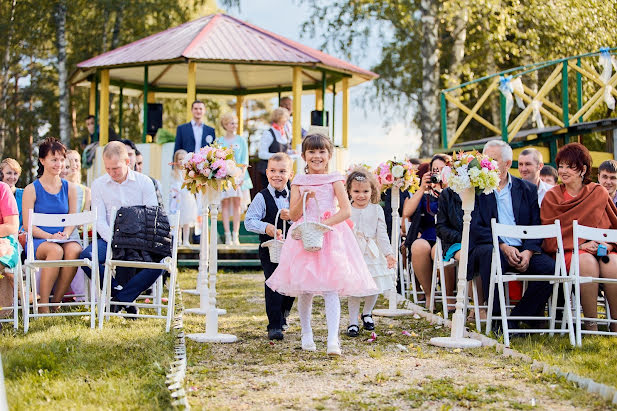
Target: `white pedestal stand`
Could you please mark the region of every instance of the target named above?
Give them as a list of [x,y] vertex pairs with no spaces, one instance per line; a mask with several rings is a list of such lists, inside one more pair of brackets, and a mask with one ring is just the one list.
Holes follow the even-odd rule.
[[206,315],[206,333],[189,334],[188,338],[197,342],[207,342],[230,343],[237,341],[236,335],[218,333],[218,319],[219,313],[216,307],[216,279],[218,267],[217,256],[217,243],[218,241],[217,228],[218,208],[220,204],[220,194],[221,190],[215,190],[208,188],[211,219],[211,227],[209,247],[210,254],[209,257],[209,309]]
[[[209,242],[208,219],[209,191],[202,194],[201,203],[202,201],[202,232],[200,238],[200,256],[197,281],[197,288],[194,290],[185,290],[186,294],[199,295],[200,297],[200,304],[199,308],[191,308],[183,310],[185,313],[194,314],[207,315],[209,308],[208,272],[209,254]],[[226,314],[226,310],[217,308],[219,315],[223,315]],[[214,220],[214,225],[216,228],[216,220]]]
[[[391,189],[392,226],[391,241],[393,251],[397,261],[394,270],[398,270],[398,264],[400,241],[400,217],[398,211],[400,204],[400,189],[394,185]],[[413,315],[413,311],[411,310],[397,308],[397,299],[396,284],[394,289],[388,291],[389,307],[388,309],[377,309],[373,310],[373,315],[379,316],[390,317]],[[402,280],[400,284],[404,284]]]
[[471,214],[474,208],[475,196],[475,189],[473,187],[466,189],[464,193],[459,193],[462,201],[462,208],[464,212],[463,221],[463,229],[461,247],[461,256],[459,264],[458,273],[456,307],[456,311],[452,318],[451,337],[436,337],[429,340],[432,345],[449,348],[476,348],[481,346],[481,342],[477,340],[463,337],[465,328],[465,316],[463,312],[464,307],[465,289],[467,285],[467,272],[469,249],[469,237]]

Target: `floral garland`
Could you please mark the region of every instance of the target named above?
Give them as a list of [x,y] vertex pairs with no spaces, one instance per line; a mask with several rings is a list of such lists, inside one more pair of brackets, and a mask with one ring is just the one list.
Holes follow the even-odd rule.
[[403,191],[408,191],[413,193],[419,189],[420,182],[413,164],[407,161],[389,160],[378,165],[374,171],[378,182],[380,184],[382,192],[392,187],[396,187]]
[[475,150],[471,152],[460,152],[453,155],[453,160],[452,167],[445,167],[442,171],[442,180],[447,183],[451,189],[460,194],[469,188],[473,187],[477,194],[483,193],[488,195],[498,187],[500,179],[500,173],[497,167],[497,162],[489,158],[489,157]]
[[204,192],[208,186],[216,190],[226,190],[230,188],[237,189],[238,185],[237,179],[241,178],[243,169],[239,168],[234,160],[234,153],[232,148],[223,148],[215,143],[202,148],[196,153],[188,153],[179,167],[184,171],[184,182],[182,187],[186,188],[194,194],[199,191]]

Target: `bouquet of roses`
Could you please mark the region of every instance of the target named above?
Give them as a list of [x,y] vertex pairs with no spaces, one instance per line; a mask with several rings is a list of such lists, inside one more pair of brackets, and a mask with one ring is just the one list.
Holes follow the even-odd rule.
[[216,144],[213,144],[209,146],[203,147],[196,153],[188,153],[180,166],[184,173],[184,182],[182,187],[186,188],[194,194],[199,191],[203,192],[209,186],[214,189],[219,190],[225,190],[231,188],[237,189],[238,181],[242,176],[242,169],[238,167],[234,159],[234,153],[232,148],[223,148]]
[[453,155],[452,168],[446,167],[442,171],[442,180],[446,182],[451,189],[460,194],[469,188],[473,187],[477,194],[483,193],[488,195],[498,187],[500,179],[500,173],[497,167],[496,161],[492,160],[487,156],[475,150],[471,152],[460,152]]
[[420,181],[411,162],[404,161],[389,160],[378,165],[374,171],[382,191],[386,191],[388,188],[395,187],[403,191],[407,191],[414,193],[419,187]]

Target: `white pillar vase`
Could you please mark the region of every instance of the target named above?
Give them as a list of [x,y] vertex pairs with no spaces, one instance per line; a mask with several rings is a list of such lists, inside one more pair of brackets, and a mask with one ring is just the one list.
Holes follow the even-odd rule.
[[432,345],[449,348],[476,348],[481,346],[481,342],[477,340],[464,337],[465,325],[465,313],[463,312],[465,304],[465,288],[467,285],[467,271],[469,251],[469,237],[471,217],[475,202],[475,190],[472,186],[459,194],[462,201],[462,208],[464,213],[463,220],[463,229],[461,245],[461,257],[459,263],[457,287],[456,311],[452,318],[451,337],[436,337],[429,340]]
[[[397,270],[399,265],[398,262],[400,251],[399,252],[400,238],[400,227],[401,225],[399,213],[400,197],[400,188],[393,186],[391,190],[392,226],[391,243],[397,262],[394,269]],[[395,288],[388,291],[388,301],[389,305],[387,309],[377,309],[373,310],[373,314],[377,316],[389,317],[393,317],[413,315],[413,310],[399,309],[397,306],[397,299],[396,284]],[[404,284],[401,277],[401,285],[403,288]],[[398,275],[394,277],[398,279]],[[403,273],[401,270],[401,276]]]
[[216,286],[218,266],[217,253],[217,248],[218,238],[217,229],[218,211],[221,199],[221,186],[219,185],[218,189],[213,189],[209,186],[207,191],[211,217],[209,251],[209,288],[208,301],[209,305],[206,317],[206,333],[190,334],[187,337],[197,342],[202,342],[231,343],[237,341],[237,336],[229,334],[222,334],[218,332],[218,320],[219,312],[216,306]]

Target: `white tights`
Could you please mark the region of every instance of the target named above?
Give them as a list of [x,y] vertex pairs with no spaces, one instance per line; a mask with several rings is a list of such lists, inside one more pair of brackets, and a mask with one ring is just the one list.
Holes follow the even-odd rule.
[[182,225],[182,236],[181,241],[177,241],[180,243],[189,244],[190,229],[190,225]]
[[[334,345],[340,343],[338,338],[340,319],[340,300],[338,294],[334,292],[328,292],[323,294],[325,308],[328,333],[327,342],[328,345]],[[302,331],[302,335],[303,339],[312,340],[312,332],[311,323],[313,294],[302,294],[298,296],[298,309]]]
[[379,295],[378,294],[365,297],[348,297],[349,323],[349,325],[358,325],[358,317],[360,306],[362,299],[364,299],[363,315],[371,314],[373,309],[376,304]]

